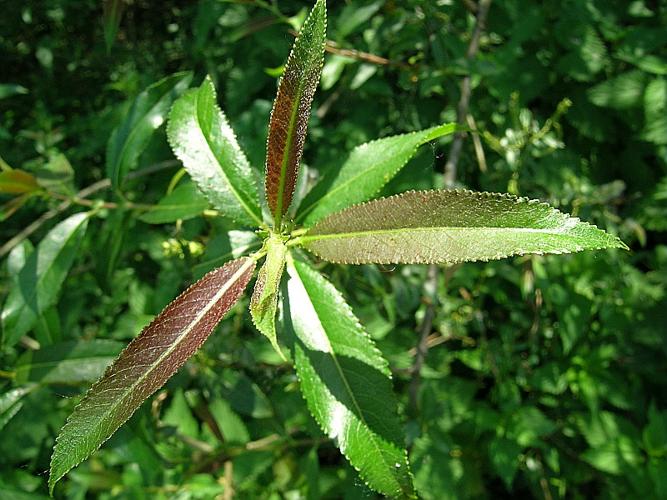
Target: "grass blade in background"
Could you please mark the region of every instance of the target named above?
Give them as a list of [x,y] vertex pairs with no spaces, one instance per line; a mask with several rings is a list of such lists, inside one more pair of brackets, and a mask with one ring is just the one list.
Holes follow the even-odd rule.
[[355,206],[332,215],[317,224],[300,241],[306,248],[322,258],[331,262],[360,264],[371,263],[434,263],[451,264],[469,261],[486,261],[524,254],[559,254],[606,248],[628,248],[618,238],[540,202],[504,194],[480,193],[464,190],[414,191]]
[[440,126],[406,134],[388,137],[360,145],[353,150],[341,168],[329,177],[322,179],[305,198],[299,210],[297,219],[310,226],[330,214],[356,204],[364,202],[376,196],[380,191],[408,162],[415,154],[420,146],[440,137],[455,133],[457,124],[445,124]]
[[319,0],[305,22],[290,54],[281,80],[271,115],[267,145],[266,174],[265,186],[267,199],[277,228],[281,225],[282,216],[286,213],[292,199],[304,146],[313,99],[320,79],[324,58],[324,46],[326,38],[326,0]]
[[89,214],[85,213],[78,213],[61,222],[50,231],[27,258],[24,265],[19,272],[17,282],[10,291],[1,316],[3,331],[3,343],[5,347],[12,346],[31,330],[40,314],[56,303],[62,285],[76,256],[87,227]]
[[224,114],[217,104],[215,89],[212,80],[208,77],[198,89],[192,89],[175,102],[169,117],[167,132],[172,149],[200,190],[215,208],[219,209],[222,214],[248,226],[257,227],[262,224],[262,219],[258,193],[252,169],[244,153],[238,143],[235,135]]
[[143,401],[163,385],[201,346],[223,317],[241,296],[253,274],[255,263],[251,258],[243,258],[229,263],[205,276],[167,306],[137,338],[133,340],[98,382],[94,384],[70,416],[58,436],[51,461],[49,487],[52,492],[56,482],[98,448],[133,414]]
[[124,120],[113,132],[107,145],[106,162],[107,175],[112,182],[114,188],[118,188],[129,171],[136,167],[138,159],[147,146],[152,136],[164,123],[174,100],[188,88],[192,79],[192,75],[189,71],[175,74],[161,80],[150,86],[142,92],[134,99]]
[[392,391],[391,376],[388,365],[337,289],[307,264],[288,258],[287,268],[289,276],[284,313],[284,323],[288,333],[293,331],[293,356],[302,392],[314,417],[326,434],[337,442],[338,447],[371,488],[391,497],[414,497],[412,478],[409,468],[402,429],[397,416],[396,402]]

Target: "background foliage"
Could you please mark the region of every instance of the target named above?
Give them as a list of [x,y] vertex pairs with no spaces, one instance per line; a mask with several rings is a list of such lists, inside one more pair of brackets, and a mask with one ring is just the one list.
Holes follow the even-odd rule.
[[[563,257],[531,257],[445,269],[436,290],[425,290],[426,267],[321,267],[351,300],[353,308],[390,361],[408,435],[417,487],[424,498],[477,498],[521,495],[541,498],[626,497],[667,498],[667,300],[665,296],[667,248],[667,4],[661,0],[500,1],[493,3],[478,57],[471,64],[464,59],[475,21],[472,2],[404,0],[330,2],[329,38],[340,49],[353,49],[385,58],[329,53],[304,155],[311,179],[341,164],[340,152],[377,137],[455,121],[461,77],[472,73],[473,91],[470,108],[481,142],[465,141],[456,183],[471,188],[537,197],[621,236],[633,252],[586,253]],[[153,83],[177,71],[193,71],[196,84],[209,72],[215,80],[218,96],[255,168],[262,169],[268,119],[281,65],[310,3],[296,0],[166,2],[128,1],[113,45],[113,24],[105,32],[100,2],[89,0],[49,0],[5,3],[0,21],[0,155],[7,164],[33,173],[50,194],[35,196],[0,195],[1,244],[76,192],[106,177],[106,149],[111,133],[125,118],[136,95]],[[136,176],[116,190],[100,190],[87,199],[99,208],[78,248],[70,250],[73,264],[58,297],[21,341],[0,351],[0,497],[33,499],[46,494],[46,471],[54,437],[79,396],[127,342],[188,283],[224,260],[219,257],[253,242],[211,213],[159,226],[163,218],[142,209],[163,199],[178,171],[161,128],[137,160],[135,172],[155,167],[151,175]],[[241,303],[189,364],[93,457],[70,474],[55,491],[61,498],[228,498],[232,488],[242,498],[355,498],[372,496],[307,414],[294,375],[253,327]],[[451,137],[426,146],[384,193],[441,186]],[[0,294],[9,295],[22,262],[53,225],[81,208],[71,208],[51,219],[3,260]],[[419,385],[412,373],[421,324],[432,300],[438,301]],[[179,184],[182,199],[193,201],[188,184]]]

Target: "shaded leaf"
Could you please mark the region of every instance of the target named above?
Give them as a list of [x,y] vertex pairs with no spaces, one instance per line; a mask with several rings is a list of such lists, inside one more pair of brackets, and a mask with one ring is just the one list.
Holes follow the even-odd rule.
[[85,213],[78,213],[61,222],[50,231],[39,244],[36,250],[30,254],[19,274],[17,284],[11,290],[1,314],[5,346],[12,346],[23,336],[30,331],[40,315],[55,303],[63,283],[76,256],[87,227],[89,214]]
[[185,220],[193,218],[199,215],[207,209],[209,205],[207,201],[192,182],[187,182],[178,186],[169,194],[161,199],[159,203],[139,218],[144,222],[152,224],[161,224],[173,222],[180,219]]
[[35,177],[31,174],[21,170],[16,169],[0,172],[0,194],[21,194],[30,193],[39,190],[40,188]]
[[642,100],[647,83],[647,75],[639,71],[631,71],[605,81],[591,88],[588,92],[589,100],[597,106],[623,110],[639,106]]
[[190,90],[175,102],[169,117],[167,132],[171,147],[205,197],[224,215],[244,224],[257,227],[262,224],[261,212],[257,188],[252,170],[245,155],[238,144],[236,137],[224,114],[217,104],[215,89],[211,79],[207,78],[198,89]]
[[192,269],[193,276],[197,279],[201,277],[211,270],[223,264],[228,260],[239,258],[261,248],[262,243],[255,231],[232,230],[231,231],[225,231],[218,234],[206,244],[206,250],[201,263],[194,266]]
[[33,169],[39,185],[47,190],[66,195],[73,194],[74,190],[74,170],[66,156],[60,153],[56,153],[49,156],[48,162]]
[[124,0],[104,0],[103,19],[104,31],[104,35],[107,52],[110,52],[116,38],[122,17],[125,6]]
[[486,261],[524,254],[558,254],[605,248],[627,248],[619,239],[601,230],[537,201],[502,194],[480,193],[465,190],[413,191],[355,206],[332,215],[315,225],[311,231],[297,241],[324,260],[340,263],[436,263],[451,264],[469,261]]
[[15,379],[17,383],[37,382],[44,384],[76,384],[93,381],[100,377],[104,371],[122,350],[123,344],[117,341],[97,339],[89,341],[75,341],[65,342],[44,347],[36,351],[27,351],[19,357],[15,369]]
[[325,0],[318,0],[305,22],[289,56],[284,73],[281,79],[271,115],[267,145],[266,176],[265,182],[267,199],[277,227],[281,224],[282,217],[288,209],[292,199],[304,146],[312,103],[320,78],[323,64],[327,17]]
[[276,337],[276,316],[278,301],[278,292],[286,260],[287,249],[282,239],[279,235],[272,234],[266,241],[267,256],[264,265],[259,271],[250,306],[251,315],[253,322],[259,331],[268,338],[276,351],[284,358]]
[[451,134],[456,131],[456,124],[445,124],[440,126],[416,132],[384,138],[358,146],[352,152],[339,171],[329,179],[325,178],[307,196],[301,206],[297,220],[303,220],[305,225],[311,225],[330,214],[358,203],[365,202],[379,193],[383,186],[389,182],[407,163],[414,155],[420,146],[439,137]]
[[182,294],[163,310],[121,354],[99,381],[94,384],[70,416],[59,435],[52,456],[49,481],[49,487],[52,492],[56,482],[98,448],[133,414],[143,401],[158,389],[197,351],[219,322],[240,297],[252,276],[255,265],[253,259],[245,258],[231,262],[207,275]]
[[136,167],[139,158],[147,146],[154,132],[163,125],[173,101],[188,88],[192,79],[192,74],[188,72],[174,74],[150,86],[142,92],[134,99],[124,120],[113,132],[107,145],[106,160],[107,175],[115,188],[119,186],[129,171]]
[[18,412],[22,407],[21,399],[31,391],[33,387],[28,386],[26,387],[21,387],[9,390],[0,396],[0,431]]
[[27,94],[28,90],[24,87],[20,85],[16,84],[0,84],[0,99],[4,99],[16,95],[20,95]]
[[287,298],[284,302],[284,321],[286,332],[293,335],[293,356],[302,391],[311,412],[325,433],[337,442],[339,448],[371,488],[389,496],[413,497],[412,477],[409,469],[402,430],[397,417],[397,412],[388,365],[338,291],[318,273],[306,264],[288,258]]

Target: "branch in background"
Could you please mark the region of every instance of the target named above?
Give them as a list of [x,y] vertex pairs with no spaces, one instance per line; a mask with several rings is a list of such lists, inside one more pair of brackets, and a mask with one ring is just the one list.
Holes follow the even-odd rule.
[[[484,30],[489,10],[492,0],[480,0],[477,15],[477,19],[473,34],[466,55],[466,60],[471,61],[476,57],[479,47],[481,35]],[[446,187],[450,187],[454,184],[457,173],[457,168],[462,149],[463,141],[465,137],[465,133],[458,133],[453,142],[449,158],[445,167],[445,183]],[[469,107],[472,88],[472,77],[468,75],[461,81],[461,93],[457,111],[457,122],[461,125],[465,126]]]

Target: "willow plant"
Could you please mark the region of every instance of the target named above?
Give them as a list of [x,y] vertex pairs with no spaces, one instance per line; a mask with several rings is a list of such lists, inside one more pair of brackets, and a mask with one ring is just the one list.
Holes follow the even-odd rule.
[[265,241],[260,251],[213,270],[167,306],[118,357],[75,408],[58,437],[52,457],[49,483],[51,492],[59,479],[99,448],[122,424],[194,354],[244,292],[261,262],[250,303],[250,313],[255,326],[296,369],[301,391],[314,418],[371,488],[389,497],[416,497],[388,365],[340,292],[312,266],[308,252],[318,259],[339,264],[451,264],[472,261],[486,261],[524,254],[558,254],[592,249],[623,248],[621,240],[540,202],[507,195],[456,190],[412,191],[382,199],[371,200],[402,169],[421,145],[455,131],[457,126],[448,123],[422,131],[381,139],[355,148],[337,172],[324,178],[298,203],[292,204],[313,100],[323,65],[326,34],[326,1],[318,0],[303,26],[287,62],[270,118],[263,199],[250,165],[217,101],[213,82],[208,77],[199,87],[185,92],[172,106],[167,131],[172,149],[200,191],[215,208],[243,228],[255,228]]

